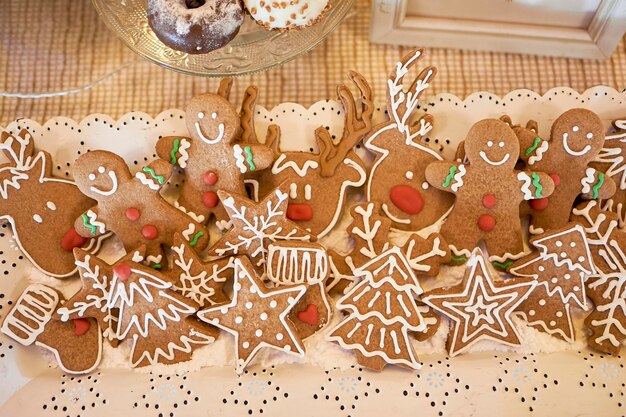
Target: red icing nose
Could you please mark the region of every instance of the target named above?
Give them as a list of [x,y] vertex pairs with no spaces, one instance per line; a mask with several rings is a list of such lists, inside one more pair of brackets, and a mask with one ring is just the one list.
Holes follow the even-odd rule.
[[313,212],[311,207],[305,203],[300,204],[288,204],[286,217],[289,219],[295,221],[306,221],[311,220],[313,216]]
[[79,235],[76,231],[74,227],[71,227],[66,233],[61,240],[60,244],[63,249],[68,252],[72,252],[74,248],[78,247],[82,247],[85,243],[87,239]]
[[84,318],[77,318],[72,320],[75,328],[74,331],[75,335],[80,336],[81,336],[86,333],[89,329],[90,328],[90,324],[88,320]]
[[407,185],[395,185],[390,192],[390,198],[396,207],[405,213],[410,214],[418,214],[423,208],[424,204],[424,200],[419,191],[412,187]]
[[298,319],[303,322],[310,325],[317,325],[319,322],[319,317],[317,308],[314,304],[309,304],[306,310],[297,313]]

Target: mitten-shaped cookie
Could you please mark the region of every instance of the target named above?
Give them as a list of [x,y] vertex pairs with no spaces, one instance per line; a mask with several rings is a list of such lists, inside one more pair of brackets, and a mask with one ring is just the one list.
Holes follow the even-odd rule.
[[207,246],[209,239],[209,233],[203,225],[169,204],[160,196],[159,191],[171,174],[171,165],[161,160],[154,161],[132,176],[123,158],[109,151],[91,151],[78,158],[74,165],[74,174],[77,185],[84,194],[96,200],[98,204],[84,213],[75,221],[75,228],[80,235],[86,237],[98,236],[108,231],[115,233],[122,241],[127,252],[142,245],[146,245],[146,260],[155,264],[162,263],[163,249],[172,246],[174,233],[181,233],[199,252]]
[[[240,141],[241,131],[239,115],[234,107],[224,96],[228,96],[227,88],[223,82],[221,90],[222,95],[210,93],[197,96],[192,99],[186,110],[186,122],[191,137],[170,136],[161,138],[157,143],[156,150],[159,157],[182,169],[184,180],[178,202],[188,212],[194,213],[198,221],[206,222],[213,213],[221,229],[227,228],[227,216],[217,194],[218,189],[231,193],[245,194],[244,174],[269,167],[274,159],[273,153],[268,147],[258,144],[252,144]],[[250,87],[254,92],[256,87]]]
[[599,153],[604,144],[604,128],[600,119],[595,113],[585,109],[572,109],[559,116],[552,126],[550,140],[544,140],[537,135],[536,124],[532,123],[525,128],[517,126],[513,128],[520,141],[520,156],[526,163],[528,169],[543,171],[551,175],[555,185],[555,189],[552,195],[531,201],[528,207],[522,208],[522,214],[531,214],[530,232],[534,234],[562,227],[568,222],[570,213],[577,197],[580,196],[585,199],[605,199],[610,197],[617,191],[614,181],[603,173],[589,166]]
[[[28,131],[22,130],[17,137],[3,131],[0,140],[0,149],[10,162],[0,165],[0,219],[7,220],[11,224],[17,244],[34,266],[46,274],[59,278],[73,275],[76,269],[72,252],[73,248],[84,246],[87,240],[76,233],[73,227],[73,222],[77,216],[94,204],[93,200],[83,195],[73,182],[52,177],[52,168],[50,155],[43,151],[36,152],[33,138]],[[90,241],[84,249],[96,251],[103,236]]]
[[484,241],[490,256],[489,260],[504,268],[511,260],[520,258],[524,253],[519,208],[521,201],[547,197],[553,192],[554,184],[548,174],[528,171],[516,171],[515,166],[519,152],[519,143],[513,131],[506,122],[494,119],[486,119],[478,122],[472,126],[465,141],[464,147],[469,164],[463,164],[459,162],[434,162],[426,168],[426,178],[432,186],[455,194],[456,198],[452,211],[440,230],[452,250],[453,261],[466,261],[480,241]]

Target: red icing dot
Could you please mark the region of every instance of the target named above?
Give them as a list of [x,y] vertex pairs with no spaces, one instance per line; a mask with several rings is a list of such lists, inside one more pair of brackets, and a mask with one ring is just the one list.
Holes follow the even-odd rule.
[[215,184],[216,184],[217,180],[218,180],[218,176],[215,172],[211,171],[208,171],[203,174],[203,182],[207,185],[211,186]]
[[141,232],[145,239],[152,240],[158,237],[158,232],[157,228],[153,225],[146,225],[142,228]]
[[89,321],[85,318],[75,318],[77,319],[73,319],[74,329],[74,331],[75,335],[80,336],[84,335],[89,329],[91,325],[90,325]]
[[286,215],[287,218],[294,221],[306,221],[311,220],[313,216],[313,211],[309,204],[304,203],[302,204],[288,204]]
[[83,246],[87,240],[87,239],[79,235],[74,227],[71,227],[66,233],[61,240],[60,244],[63,249],[68,252],[72,252],[74,248]]
[[218,196],[215,192],[211,191],[207,191],[202,194],[202,201],[205,206],[209,208],[214,208],[219,202],[219,198]]
[[556,173],[551,173],[549,174],[552,179],[554,183],[555,187],[560,185],[561,179],[560,181],[560,176]]
[[125,281],[130,277],[131,273],[131,269],[129,265],[125,264],[119,264],[112,267],[114,273],[117,277],[123,281]]
[[395,185],[390,192],[390,199],[398,209],[408,214],[417,214],[423,209],[424,201],[421,193],[412,187],[407,185]]
[[531,208],[537,211],[541,211],[547,208],[549,202],[547,196],[546,198],[536,199],[530,201],[530,204]]
[[493,208],[496,204],[496,197],[492,194],[487,194],[483,196],[482,203],[484,207],[489,208]]
[[299,320],[307,324],[312,325],[318,325],[319,321],[318,308],[314,305],[310,303],[304,311],[298,312],[297,316]]
[[134,221],[138,220],[140,218],[141,214],[140,210],[136,208],[132,207],[126,210],[126,216],[129,220]]
[[482,214],[484,215],[481,215],[478,221],[478,225],[480,229],[487,232],[492,231],[495,227],[496,223],[495,219],[492,215],[486,214]]

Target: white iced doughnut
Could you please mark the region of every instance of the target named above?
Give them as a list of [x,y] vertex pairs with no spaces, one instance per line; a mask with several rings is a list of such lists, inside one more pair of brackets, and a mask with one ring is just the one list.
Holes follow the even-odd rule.
[[330,6],[330,0],[284,0],[280,1],[272,0],[244,0],[244,4],[254,20],[269,30],[283,30],[309,26],[316,22]]

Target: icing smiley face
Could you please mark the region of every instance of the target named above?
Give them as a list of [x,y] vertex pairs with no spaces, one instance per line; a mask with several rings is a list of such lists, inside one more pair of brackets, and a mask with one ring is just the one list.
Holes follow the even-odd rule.
[[509,169],[514,167],[519,155],[519,145],[515,133],[505,122],[488,119],[478,122],[470,130],[465,145],[466,154],[471,163],[481,166],[488,166],[496,168],[501,167]]
[[239,129],[238,114],[230,103],[224,98],[218,95],[210,94],[205,94],[193,98],[190,103],[186,113],[187,121],[187,126],[190,132],[208,145],[214,145],[221,142],[230,143],[237,135]]
[[604,141],[603,125],[597,115],[588,110],[582,109],[574,109],[564,113],[557,119],[552,127],[552,141],[570,156],[579,157],[585,160],[590,160],[599,152],[603,145]]
[[79,189],[86,195],[96,200],[100,200],[110,197],[116,193],[120,184],[130,178],[130,174],[127,169],[125,162],[121,157],[112,158],[104,163],[97,162],[102,158],[102,151],[93,151],[81,156],[75,163],[73,167],[73,172]]

